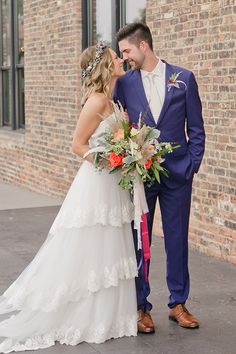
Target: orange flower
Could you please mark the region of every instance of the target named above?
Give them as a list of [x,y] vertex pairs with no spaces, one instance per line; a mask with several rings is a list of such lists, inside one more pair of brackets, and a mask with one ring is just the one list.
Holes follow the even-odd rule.
[[145,166],[145,167],[147,170],[150,169],[150,168],[152,164],[152,160],[150,159],[146,161]]
[[120,129],[122,128],[118,129],[118,131],[114,133],[114,139],[112,140],[116,141],[119,141],[123,139],[124,139],[124,129]]
[[122,166],[123,164],[123,159],[124,155],[119,155],[113,152],[111,152],[109,156],[109,160],[112,166],[116,167],[118,166]]

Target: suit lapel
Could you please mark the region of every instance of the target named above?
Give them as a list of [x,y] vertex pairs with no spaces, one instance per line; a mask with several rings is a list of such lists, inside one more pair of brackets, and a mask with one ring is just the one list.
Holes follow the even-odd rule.
[[149,105],[145,92],[141,76],[140,70],[136,70],[133,75],[133,84],[134,90],[135,90],[138,97],[143,108],[142,115],[146,114],[145,123],[147,123],[149,122],[149,125],[154,126],[156,125],[155,121],[152,115]]
[[156,126],[158,127],[164,116],[171,101],[172,96],[174,91],[174,87],[173,89],[172,87],[168,93],[167,82],[170,76],[173,72],[173,70],[171,66],[167,63],[164,61],[166,65],[165,83],[165,97],[163,106],[161,111]]

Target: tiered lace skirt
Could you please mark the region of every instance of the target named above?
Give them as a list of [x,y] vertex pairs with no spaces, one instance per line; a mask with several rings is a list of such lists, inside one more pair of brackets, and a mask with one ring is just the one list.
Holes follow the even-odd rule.
[[11,316],[0,322],[0,352],[21,351],[50,347],[57,341],[67,344],[75,345],[81,342],[100,343],[112,338],[135,335],[137,331],[136,304],[136,299],[134,278],[137,274],[137,267],[130,224],[133,214],[133,209],[129,194],[121,189],[118,185],[118,176],[109,174],[105,171],[97,172],[90,163],[84,162],[76,176],[44,243],[30,264],[0,298],[0,314],[7,314]]

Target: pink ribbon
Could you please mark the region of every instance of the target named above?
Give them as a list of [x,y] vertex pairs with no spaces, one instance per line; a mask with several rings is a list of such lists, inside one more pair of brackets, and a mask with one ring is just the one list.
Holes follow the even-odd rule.
[[150,250],[149,238],[148,231],[147,215],[146,213],[142,213],[141,222],[141,233],[142,245],[143,259],[144,265],[143,263],[144,270],[144,274],[145,280],[147,283],[148,279],[148,263],[147,265],[148,259],[149,261],[151,257]]

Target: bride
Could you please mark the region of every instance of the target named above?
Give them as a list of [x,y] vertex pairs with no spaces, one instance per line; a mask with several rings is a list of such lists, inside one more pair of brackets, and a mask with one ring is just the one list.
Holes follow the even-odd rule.
[[123,62],[112,49],[108,48],[103,41],[95,47],[90,47],[81,54],[81,65],[83,81],[82,92],[82,110],[75,130],[72,149],[74,153],[82,157],[86,156],[50,229],[46,240],[32,261],[0,298],[0,314],[8,314],[8,318],[0,321],[0,352],[5,353],[51,347],[57,341],[62,344],[75,345],[84,341],[90,343],[101,343],[111,338],[126,336],[135,336],[137,332],[136,296],[134,278],[137,273],[137,267],[130,223],[133,217],[133,208],[128,192],[121,189],[118,185],[119,177],[115,174],[109,174],[107,169],[98,172],[93,165],[93,157],[86,152],[97,145],[100,134],[109,128],[109,121],[115,119],[112,109],[111,98],[116,79],[123,74]]

